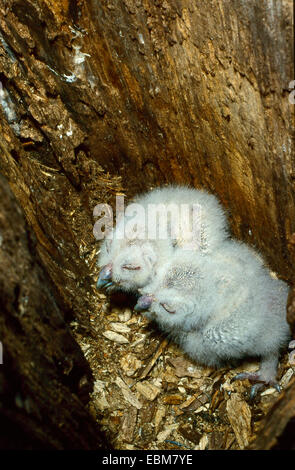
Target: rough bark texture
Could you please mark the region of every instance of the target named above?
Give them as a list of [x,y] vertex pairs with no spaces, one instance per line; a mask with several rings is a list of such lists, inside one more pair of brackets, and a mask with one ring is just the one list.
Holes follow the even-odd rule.
[[85,409],[92,380],[91,372],[82,352],[72,337],[53,295],[49,280],[35,255],[35,238],[26,225],[23,215],[10,190],[7,182],[1,176],[0,185],[1,210],[0,215],[1,249],[0,254],[0,303],[1,313],[0,320],[1,342],[3,350],[3,363],[0,367],[0,415],[1,419],[0,448],[31,448],[84,449],[97,448],[106,445],[97,426]]
[[114,195],[123,189],[130,196],[151,186],[169,182],[179,182],[206,188],[217,194],[228,209],[233,235],[258,247],[276,272],[287,280],[293,279],[291,237],[295,230],[295,220],[293,107],[288,100],[288,86],[293,77],[292,24],[292,1],[243,0],[196,2],[192,0],[155,1],[149,0],[84,1],[80,0],[0,0],[0,78],[3,88],[1,94],[1,168],[24,211],[28,222],[36,236],[36,249],[65,309],[86,326],[93,307],[93,268],[95,244],[92,234],[92,210],[98,202],[113,202]]
[[285,394],[279,398],[275,404],[271,409],[263,421],[262,426],[263,432],[261,432],[256,440],[251,445],[248,449],[257,450],[268,450],[274,447],[278,449],[295,449],[294,432],[295,404],[294,394],[295,390],[295,380],[293,379],[285,392]]

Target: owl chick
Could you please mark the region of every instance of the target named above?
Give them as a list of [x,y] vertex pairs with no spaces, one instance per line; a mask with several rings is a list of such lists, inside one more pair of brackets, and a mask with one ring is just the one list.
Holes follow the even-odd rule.
[[[204,253],[211,253],[228,238],[228,225],[225,212],[215,196],[204,191],[180,186],[170,186],[155,189],[136,198],[134,202],[144,210],[134,219],[126,215],[131,205],[127,206],[124,217],[118,223],[112,234],[112,239],[106,239],[102,245],[98,261],[98,265],[102,267],[96,287],[111,289],[118,288],[128,291],[135,291],[151,282],[159,267],[171,257],[174,246],[191,247]],[[157,208],[156,212],[151,212],[153,208]],[[164,233],[160,232],[164,228]]]
[[155,320],[162,330],[171,336],[191,358],[205,365],[219,367],[227,363],[234,363],[246,357],[258,357],[261,361],[259,370],[255,373],[242,373],[234,378],[239,380],[248,379],[256,384],[251,388],[251,397],[255,396],[258,389],[264,384],[270,384],[278,387],[276,380],[279,352],[287,343],[290,333],[286,318],[286,304],[288,293],[288,287],[284,282],[272,278],[255,252],[245,245],[235,241],[227,241],[213,254],[192,253],[188,250],[177,249],[169,263],[161,266],[153,282],[139,291],[143,295],[139,298],[135,309],[139,311],[149,309],[145,314],[148,318]]

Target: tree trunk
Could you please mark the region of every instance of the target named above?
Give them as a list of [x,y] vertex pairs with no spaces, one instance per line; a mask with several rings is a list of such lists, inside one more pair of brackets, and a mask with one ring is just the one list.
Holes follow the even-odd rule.
[[0,415],[1,422],[0,439],[0,448],[20,448],[95,449],[106,445],[97,425],[85,409],[91,387],[92,375],[88,364],[65,323],[62,313],[54,299],[48,278],[39,264],[35,254],[35,237],[28,229],[21,211],[5,180],[1,176],[0,181],[1,210],[0,215],[1,247],[0,256],[1,271],[0,276],[0,304],[1,308],[0,325],[1,336],[0,395],[1,400]]
[[233,235],[259,248],[270,265],[282,278],[291,281],[293,276],[291,238],[295,230],[295,219],[293,106],[289,100],[289,82],[293,79],[292,22],[292,1],[242,0],[196,2],[192,0],[155,1],[149,0],[62,0],[0,0],[0,27],[1,135],[1,168],[24,212],[27,220],[36,237],[36,251],[53,284],[59,304],[70,316],[89,329],[89,315],[95,307],[94,279],[95,241],[92,234],[94,206],[101,202],[114,202],[115,193],[123,191],[129,196],[152,186],[170,182],[187,183],[197,188],[204,187],[217,195],[228,210]]

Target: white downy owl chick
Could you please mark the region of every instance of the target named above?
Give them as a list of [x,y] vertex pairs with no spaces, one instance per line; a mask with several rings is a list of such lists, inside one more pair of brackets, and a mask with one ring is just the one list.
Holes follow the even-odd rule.
[[256,384],[250,389],[252,398],[263,383],[277,386],[276,380],[279,352],[287,343],[290,333],[286,318],[286,305],[289,287],[283,282],[272,278],[254,251],[245,245],[235,241],[226,241],[223,246],[212,254],[205,255],[181,249],[176,250],[171,260],[160,268],[154,281],[140,291],[143,295],[139,298],[135,308],[137,311],[149,309],[145,314],[148,318],[155,320],[162,330],[171,336],[191,358],[202,364],[215,367],[219,367],[227,363],[233,363],[246,357],[258,357],[261,361],[259,370],[255,373],[241,373],[235,379],[248,379]]
[[[225,212],[215,196],[204,191],[181,186],[170,186],[157,188],[136,198],[134,202],[143,208],[143,212],[134,220],[127,214],[132,205],[127,206],[124,217],[120,219],[112,234],[112,239],[105,240],[102,245],[98,261],[98,265],[102,267],[96,287],[111,289],[118,288],[128,291],[135,291],[150,282],[156,274],[157,268],[167,261],[172,255],[174,246],[187,246],[193,244],[194,249],[207,253],[212,252],[228,238],[228,225]],[[163,225],[167,233],[160,235],[160,229]],[[156,207],[159,211],[152,214],[151,210]],[[126,223],[130,232],[126,233]],[[167,216],[163,215],[162,210],[166,211]]]

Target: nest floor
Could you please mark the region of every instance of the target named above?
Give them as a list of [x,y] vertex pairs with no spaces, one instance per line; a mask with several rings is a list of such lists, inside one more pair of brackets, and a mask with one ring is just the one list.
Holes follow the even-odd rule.
[[[71,325],[74,333],[91,367],[94,378],[94,385],[88,409],[100,425],[115,449],[165,450],[178,449],[210,450],[225,449],[244,449],[256,436],[262,419],[272,406],[279,394],[274,388],[266,388],[251,401],[249,395],[251,384],[247,381],[232,381],[233,377],[241,371],[257,370],[258,362],[244,362],[237,368],[225,368],[217,370],[201,366],[191,361],[181,350],[158,331],[155,325],[133,310],[134,302],[123,295],[114,300],[96,291],[94,283],[92,289],[95,299],[95,311],[90,313],[91,333],[88,337],[81,334],[75,320]],[[286,352],[281,358],[278,377],[282,390],[286,387],[295,371],[288,362],[288,356]]]

